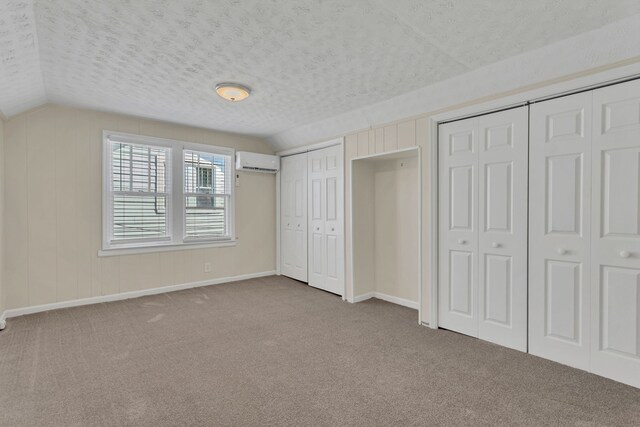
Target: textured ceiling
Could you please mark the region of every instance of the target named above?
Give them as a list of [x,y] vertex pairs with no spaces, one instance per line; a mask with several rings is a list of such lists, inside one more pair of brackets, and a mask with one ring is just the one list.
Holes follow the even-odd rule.
[[30,1],[14,1],[0,0],[0,111],[8,116],[12,115],[44,103],[46,99],[39,58],[38,40],[36,35],[32,5]]
[[[638,0],[428,0],[215,0],[0,0],[0,110],[8,117],[46,101],[124,113],[216,129],[266,136],[372,104],[601,26],[640,12]],[[253,87],[253,97],[234,105],[218,98],[212,90],[217,82],[232,80]]]

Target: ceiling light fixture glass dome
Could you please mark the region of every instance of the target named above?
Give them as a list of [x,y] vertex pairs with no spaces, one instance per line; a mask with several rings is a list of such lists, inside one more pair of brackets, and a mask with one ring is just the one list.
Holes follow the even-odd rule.
[[238,102],[248,98],[251,92],[251,89],[243,85],[235,83],[220,83],[216,85],[216,93],[221,97],[229,101],[234,102]]

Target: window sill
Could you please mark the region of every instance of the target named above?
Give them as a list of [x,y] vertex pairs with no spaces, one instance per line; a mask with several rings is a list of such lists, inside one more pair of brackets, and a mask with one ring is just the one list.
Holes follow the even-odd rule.
[[222,247],[231,247],[237,245],[237,239],[231,240],[203,242],[199,243],[197,242],[178,244],[170,244],[151,246],[104,249],[98,251],[98,256],[103,257],[138,254],[175,251],[200,249]]

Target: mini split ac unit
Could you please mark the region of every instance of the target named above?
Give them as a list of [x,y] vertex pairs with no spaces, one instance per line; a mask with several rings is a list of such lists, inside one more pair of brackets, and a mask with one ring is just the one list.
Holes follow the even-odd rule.
[[236,170],[241,171],[248,171],[268,173],[275,173],[279,171],[280,165],[280,160],[279,156],[261,154],[249,152],[236,152]]

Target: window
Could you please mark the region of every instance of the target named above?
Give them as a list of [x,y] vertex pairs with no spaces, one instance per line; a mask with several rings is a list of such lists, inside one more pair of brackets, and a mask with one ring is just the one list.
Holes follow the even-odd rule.
[[184,157],[185,239],[212,238],[217,238],[228,235],[228,207],[231,196],[231,186],[227,177],[227,171],[231,166],[229,157],[210,153],[185,150]]
[[134,135],[104,132],[104,202],[103,225],[104,233],[103,250],[161,247],[171,247],[177,245],[228,243],[234,242],[233,210],[234,200],[232,180],[235,174],[233,162],[234,151],[226,148]]
[[167,181],[167,168],[171,155],[169,148],[118,142],[114,142],[110,145],[112,193],[111,198],[111,219],[112,242],[120,241],[130,243],[148,241],[169,241],[169,228],[167,212],[170,190]]

